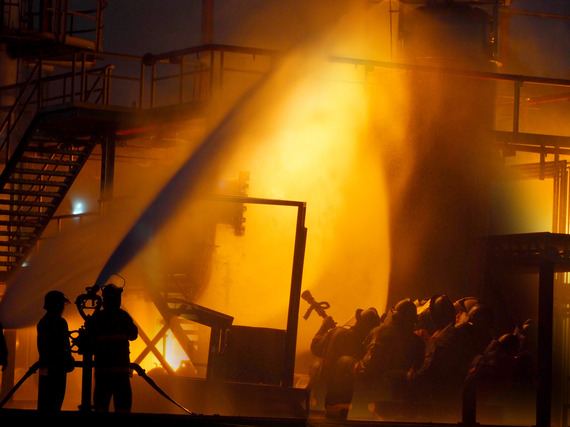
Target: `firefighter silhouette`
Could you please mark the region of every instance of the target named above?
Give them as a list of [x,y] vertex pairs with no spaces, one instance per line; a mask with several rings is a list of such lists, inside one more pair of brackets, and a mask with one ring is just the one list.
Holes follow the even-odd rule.
[[132,393],[130,381],[131,371],[130,372],[129,341],[135,340],[138,336],[138,329],[130,315],[125,310],[121,309],[121,296],[123,289],[113,284],[103,286],[102,295],[103,301],[101,310],[94,313],[88,320],[88,330],[92,340],[94,359],[94,376],[95,382],[93,400],[95,410],[99,412],[108,412],[112,398],[115,412],[130,412],[132,404]]
[[67,378],[67,374],[74,369],[74,359],[71,354],[71,348],[67,321],[62,316],[65,305],[70,302],[62,292],[54,290],[48,292],[44,298],[44,308],[46,312],[37,325],[37,345],[39,356],[39,372],[38,399],[37,406],[40,411],[60,411],[64,400]]

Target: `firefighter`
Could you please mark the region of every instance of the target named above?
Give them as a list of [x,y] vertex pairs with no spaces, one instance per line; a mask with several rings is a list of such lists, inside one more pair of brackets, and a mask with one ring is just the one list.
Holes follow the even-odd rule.
[[437,331],[426,343],[426,349],[423,363],[420,369],[416,370],[410,374],[410,379],[419,394],[419,401],[436,413],[440,419],[450,420],[458,418],[461,411],[462,388],[472,362],[476,356],[482,354],[492,339],[491,333],[494,323],[494,318],[491,308],[474,298],[460,300],[460,303],[467,302],[469,304],[461,304],[455,303],[456,308],[460,306],[456,321]]
[[335,397],[336,393],[335,389],[337,380],[334,376],[338,360],[343,356],[358,358],[363,357],[363,342],[370,330],[380,324],[380,318],[375,308],[371,307],[365,310],[357,309],[355,313],[356,322],[352,327],[337,326],[332,317],[328,316],[324,319],[322,325],[313,338],[310,347],[313,354],[321,359],[312,369],[311,376],[312,390],[316,399],[321,399],[324,394],[325,412],[328,418],[337,418],[338,407],[339,403],[343,411],[349,407]]
[[39,372],[38,399],[37,406],[40,411],[60,411],[63,403],[66,387],[67,373],[73,371],[75,361],[71,354],[71,347],[69,337],[68,323],[62,316],[65,305],[70,302],[62,292],[55,290],[48,292],[44,298],[44,308],[46,312],[37,325],[37,345],[39,356]]
[[129,341],[135,340],[138,336],[138,329],[130,315],[125,310],[121,309],[121,296],[123,289],[113,284],[103,286],[102,295],[102,309],[94,313],[89,319],[87,327],[93,344],[94,354],[94,374],[95,382],[93,399],[95,410],[99,412],[108,412],[111,400],[113,401],[115,412],[130,412],[132,404],[132,391],[130,381],[130,358]]
[[418,308],[418,321],[415,329],[417,334],[423,338],[425,343],[437,333],[451,323],[455,323],[456,315],[456,310],[453,303],[448,296],[435,294],[430,298],[420,301],[415,301]]
[[364,399],[364,404],[373,403],[376,415],[382,418],[399,419],[412,416],[414,396],[407,380],[408,373],[412,370],[420,368],[423,359],[425,346],[423,341],[414,331],[417,320],[417,307],[410,299],[404,299],[396,304],[389,312],[384,323],[371,331],[367,340],[367,350],[365,355],[356,365],[356,377],[355,400],[354,404],[358,404],[358,399]]

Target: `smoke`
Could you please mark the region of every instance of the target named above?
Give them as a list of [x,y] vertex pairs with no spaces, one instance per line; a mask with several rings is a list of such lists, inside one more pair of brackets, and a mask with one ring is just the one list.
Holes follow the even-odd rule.
[[92,286],[102,265],[112,252],[136,217],[137,207],[137,199],[131,199],[122,203],[116,202],[114,210],[107,215],[86,220],[79,229],[72,228],[55,237],[41,241],[39,247],[26,262],[26,266],[21,268],[10,280],[0,305],[0,317],[5,328],[14,329],[34,325],[43,314],[43,296],[50,290],[57,289],[65,293],[72,303],[76,296],[84,292],[86,287]]
[[[472,209],[472,195],[483,197],[480,190],[482,155],[476,145],[488,120],[476,116],[485,108],[477,86],[468,86],[462,79],[447,90],[444,81],[405,73],[330,62],[331,55],[378,57],[390,56],[385,45],[379,46],[368,35],[370,13],[377,13],[377,8],[366,9],[363,4],[342,2],[342,7],[326,9],[327,19],[307,31],[301,31],[293,48],[275,65],[274,69],[231,106],[195,151],[171,176],[160,191],[151,193],[116,224],[101,221],[79,236],[70,235],[41,254],[50,264],[39,263],[15,279],[0,306],[2,319],[8,319],[6,327],[30,324],[38,311],[30,302],[39,298],[44,285],[78,293],[85,283],[102,285],[114,274],[132,273],[147,286],[162,286],[162,262],[184,245],[176,241],[197,228],[186,216],[205,194],[216,190],[218,181],[236,176],[242,170],[250,172],[249,196],[306,202],[308,236],[302,285],[318,299],[331,303],[330,313],[340,325],[358,309],[373,306],[382,312],[388,303],[389,285],[397,297],[423,297],[425,292],[453,289],[464,273],[462,258],[472,236],[461,240],[462,232],[470,227],[479,231],[480,208]],[[217,226],[213,233],[211,269],[207,286],[195,302],[235,317],[235,324],[283,328],[287,312],[295,214],[282,207],[247,207],[245,235],[237,237],[227,228]],[[311,337],[319,327],[320,318],[314,317],[299,325],[298,355],[307,354]],[[173,230],[171,243],[157,252],[160,237]],[[45,275],[46,265],[63,265],[63,272],[56,277],[56,270]],[[467,110],[457,108],[465,101],[472,102]],[[304,371],[309,368],[299,363],[297,370]]]

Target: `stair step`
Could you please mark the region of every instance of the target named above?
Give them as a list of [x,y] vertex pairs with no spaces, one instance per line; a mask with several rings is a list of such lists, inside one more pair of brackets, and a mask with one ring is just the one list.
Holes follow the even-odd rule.
[[55,208],[56,206],[54,203],[34,201],[21,200],[17,200],[3,199],[0,198],[0,204],[19,206],[39,207],[44,208]]
[[22,163],[45,164],[64,166],[76,167],[81,164],[75,161],[65,160],[43,157],[22,157],[19,162]]
[[36,221],[36,222],[17,220],[10,220],[12,221],[4,220],[0,220],[0,226],[13,226],[30,228],[37,229],[41,228],[45,225],[44,224]]
[[48,155],[56,154],[76,156],[83,157],[85,156],[85,151],[82,146],[82,149],[75,150],[71,149],[65,149],[57,147],[37,147],[30,146],[26,147],[26,152],[32,152],[42,154],[50,154]]
[[81,151],[96,145],[95,142],[88,140],[82,141],[75,139],[67,141],[63,141],[61,136],[46,136],[43,140],[40,136],[36,135],[32,139],[28,141],[26,148],[28,150],[32,149],[49,150],[54,150],[59,153],[63,150],[73,150],[76,148]]
[[21,264],[22,263],[18,262],[0,261],[0,267],[6,267],[15,268],[20,266]]
[[0,256],[12,257],[16,258],[20,258],[25,257],[25,254],[21,252],[2,251],[0,251]]
[[20,173],[26,175],[41,175],[50,176],[69,177],[73,177],[77,174],[73,172],[68,172],[52,170],[37,169],[29,168],[15,168],[14,171],[16,173]]
[[40,197],[61,198],[61,194],[59,192],[39,191],[25,190],[1,189],[0,194],[17,195],[29,196]]
[[0,246],[13,247],[24,247],[28,248],[32,246],[32,244],[28,241],[22,241],[8,240],[4,241],[0,240]]
[[0,215],[26,217],[51,218],[51,213],[47,212],[30,211],[18,210],[14,210],[0,209]]
[[[6,182],[12,184],[28,185],[32,186],[53,187],[67,187],[70,185],[65,181],[45,180],[9,178]],[[16,194],[29,194],[25,191],[20,193],[13,193]],[[1,192],[8,192],[7,188],[0,191]],[[18,190],[11,190],[14,191],[20,191]]]
[[24,238],[28,237],[31,238],[35,238],[37,237],[37,233],[31,232],[25,232],[18,230],[19,231],[14,231],[0,230],[0,236],[3,236],[11,238],[16,238],[16,237],[20,238]]

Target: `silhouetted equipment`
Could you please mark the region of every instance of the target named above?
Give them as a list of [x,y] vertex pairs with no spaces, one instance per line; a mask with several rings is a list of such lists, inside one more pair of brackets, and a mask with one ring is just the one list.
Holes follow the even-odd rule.
[[226,340],[226,334],[233,321],[233,317],[184,300],[172,299],[167,301],[176,306],[171,310],[178,316],[195,322],[210,327],[210,346],[208,354],[208,363],[206,377],[208,379],[218,378],[219,372],[221,349]]
[[86,287],[86,293],[80,295],[75,299],[75,304],[81,316],[85,322],[78,331],[71,331],[72,351],[82,355],[82,361],[78,364],[82,369],[82,382],[80,411],[90,411],[92,408],[91,402],[93,363],[93,349],[88,335],[89,333],[86,327],[87,322],[92,315],[100,310],[102,306],[102,298],[98,295],[99,287],[93,286],[91,287]]
[[[146,373],[138,364],[131,363],[131,368],[152,387],[160,394],[168,400],[173,403],[185,412],[189,414],[193,414],[192,412],[177,402],[164,392]],[[2,408],[25,381],[31,376],[36,373],[39,367],[39,361],[31,365],[23,377],[11,389],[0,403],[0,408]],[[81,362],[76,362],[77,366],[85,368],[85,364]]]
[[415,2],[402,1],[399,17],[400,37],[406,56],[431,62],[454,61],[464,58],[479,60],[483,63],[494,58],[497,41],[497,29],[494,23],[493,16],[496,12],[493,7],[493,1],[487,2],[483,1],[476,5],[468,4],[474,2],[435,2],[423,4]]
[[[111,284],[101,287],[96,286],[86,287],[86,293],[79,295],[76,299],[75,303],[78,310],[85,323],[79,330],[71,332],[72,350],[83,356],[82,362],[76,362],[76,366],[82,367],[82,396],[80,409],[86,411],[92,409],[91,400],[93,361],[93,349],[90,342],[88,326],[89,320],[93,314],[99,311],[102,307],[102,298],[98,295],[98,291],[102,288],[102,293],[109,292],[122,292],[123,288]],[[146,373],[137,363],[131,363],[130,367],[160,394],[183,410],[189,414],[193,413],[168,396]],[[220,317],[212,314],[212,310],[200,310],[194,307],[194,316],[195,320],[215,325],[215,319]],[[34,372],[30,372],[28,377]]]
[[[536,407],[536,426],[542,426],[551,425],[553,410],[558,397],[552,394],[553,378],[560,374],[553,369],[562,369],[553,365],[553,334],[555,273],[564,273],[570,271],[570,235],[549,232],[490,236],[488,240],[487,263],[487,285],[489,289],[506,283],[498,283],[502,275],[509,273],[529,273],[538,274],[538,314],[537,359],[538,377]],[[567,425],[567,415],[563,415],[563,425]]]
[[228,332],[226,344],[221,358],[224,380],[257,384],[280,385],[283,371],[283,358],[285,347],[285,330],[233,325]]
[[327,318],[326,309],[330,308],[330,304],[327,302],[316,302],[309,290],[305,290],[301,295],[302,298],[310,304],[310,306],[303,317],[306,321],[308,319],[313,310],[321,317]]

